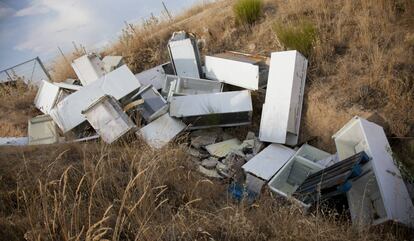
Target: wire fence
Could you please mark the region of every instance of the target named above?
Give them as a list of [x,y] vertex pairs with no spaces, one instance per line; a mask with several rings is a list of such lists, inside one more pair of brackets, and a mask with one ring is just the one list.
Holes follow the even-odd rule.
[[29,85],[34,85],[38,86],[41,82],[41,80],[46,80],[51,81],[50,75],[45,67],[39,57],[34,58],[4,70],[0,71],[0,83],[11,83],[20,80],[24,82]]

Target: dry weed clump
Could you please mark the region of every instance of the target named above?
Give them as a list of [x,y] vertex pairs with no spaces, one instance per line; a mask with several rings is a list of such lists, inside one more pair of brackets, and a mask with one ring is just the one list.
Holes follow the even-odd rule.
[[0,210],[1,217],[0,225],[7,240],[22,240],[22,235],[28,240],[210,240],[382,240],[397,240],[407,234],[400,231],[379,230],[375,232],[358,232],[334,213],[317,212],[310,215],[304,215],[300,209],[283,205],[266,192],[258,202],[253,205],[234,202],[226,192],[228,184],[206,179],[196,172],[191,160],[178,146],[172,145],[160,151],[154,151],[137,141],[127,145],[120,143],[116,146],[108,146],[100,143],[92,144],[40,147],[32,147],[16,150],[3,148],[0,163],[4,167],[0,171],[3,181],[0,186],[1,201]]
[[33,100],[36,94],[37,89],[35,87],[26,85],[23,81],[17,81],[16,83],[8,85],[4,85],[0,86],[0,137],[16,137],[27,136],[27,119],[41,112],[35,109],[33,104]]

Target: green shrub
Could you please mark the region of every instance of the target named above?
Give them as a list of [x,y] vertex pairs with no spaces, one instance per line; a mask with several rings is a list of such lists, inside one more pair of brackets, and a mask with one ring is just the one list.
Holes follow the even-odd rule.
[[294,23],[286,24],[281,23],[277,22],[273,25],[273,29],[275,32],[280,42],[284,47],[288,49],[297,50],[303,54],[308,57],[311,53],[313,44],[316,39],[317,35],[316,28],[312,23],[308,21],[302,20],[303,21],[298,21]]
[[262,7],[262,1],[260,0],[238,0],[233,7],[233,9],[236,19],[237,23],[246,24],[252,24],[260,18]]

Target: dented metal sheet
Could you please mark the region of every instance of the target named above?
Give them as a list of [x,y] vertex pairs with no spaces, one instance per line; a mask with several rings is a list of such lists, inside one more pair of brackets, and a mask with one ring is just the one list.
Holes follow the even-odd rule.
[[271,144],[250,160],[245,164],[242,167],[246,173],[250,173],[257,177],[258,177],[268,182],[272,176],[278,172],[280,168],[282,168],[285,163],[295,154],[294,150],[279,144]]
[[86,120],[81,112],[88,107],[95,101],[106,94],[112,96],[118,100],[136,90],[140,87],[140,83],[125,64],[119,68],[111,72],[76,92],[68,96],[56,105],[56,107],[52,110],[50,114],[59,127],[64,133],[74,128]]
[[186,128],[185,124],[179,120],[169,116],[168,112],[157,119],[153,121],[139,130],[136,134],[144,139],[148,145],[149,145],[153,148],[159,149],[166,145],[178,135],[182,131]]
[[58,132],[57,127],[52,118],[48,115],[41,115],[33,118],[28,121],[28,129],[29,145],[49,144],[58,143],[59,141],[59,136]]
[[233,138],[235,139],[232,139],[217,143],[206,146],[206,150],[212,155],[218,157],[224,157],[234,150],[238,150],[241,143],[237,138]]
[[49,114],[51,110],[54,106],[55,105],[59,95],[60,88],[54,84],[43,79],[40,85],[34,101],[35,106],[42,112],[45,114]]
[[200,56],[198,48],[196,41],[193,37],[188,35],[184,32],[175,32],[171,38],[168,44],[168,48],[172,64],[175,71],[176,75],[184,77],[200,78],[202,72]]
[[81,56],[73,61],[72,66],[76,74],[81,82],[83,86],[85,86],[95,81],[101,77],[106,74],[105,68],[103,63],[98,55],[94,53],[89,53],[89,54]]
[[342,128],[333,136],[338,153],[339,159],[343,160],[359,152],[363,151],[372,159],[363,168],[363,172],[367,172],[367,174],[353,181],[351,190],[347,194],[348,201],[352,220],[355,225],[380,224],[392,220],[413,227],[414,225],[414,208],[405,184],[392,156],[392,151],[382,127],[374,123],[359,117],[355,117]]
[[192,129],[213,127],[218,126],[234,126],[250,124],[251,120],[252,110],[253,110],[250,92],[246,90],[242,91],[236,91],[206,94],[183,96],[177,96],[171,97],[170,104],[170,115],[174,117],[183,118],[184,123],[191,124],[190,128]]
[[121,107],[119,102],[114,98],[110,96],[105,95],[90,105],[87,109],[82,112],[88,121],[91,125],[106,143],[110,144],[117,140],[134,128],[135,126],[131,119],[124,113]]
[[155,89],[159,90],[163,88],[167,74],[172,75],[170,74],[174,74],[174,71],[171,63],[169,62],[164,64],[163,64],[150,69],[144,71],[135,75],[135,76],[138,80],[143,86],[152,85]]
[[102,61],[104,68],[105,72],[108,73],[123,65],[124,64],[123,57],[121,56],[105,56],[102,60]]
[[225,53],[219,54],[212,56],[205,56],[205,72],[207,78],[220,81],[229,84],[252,90],[257,90],[259,86],[263,86],[266,84],[267,74],[267,67],[264,71],[262,66],[266,66],[264,58],[255,58],[237,53],[227,52]]
[[292,145],[296,145],[298,141],[299,130],[301,117],[304,90],[305,84],[307,65],[307,60],[298,51],[285,51],[281,52],[276,52],[272,53],[265,101],[263,105],[261,118],[259,139],[262,141]]
[[217,93],[222,92],[223,84],[217,81],[208,80],[185,77],[181,77],[173,75],[167,75],[164,87],[163,88],[163,93],[170,96],[173,95],[192,95],[212,93]]

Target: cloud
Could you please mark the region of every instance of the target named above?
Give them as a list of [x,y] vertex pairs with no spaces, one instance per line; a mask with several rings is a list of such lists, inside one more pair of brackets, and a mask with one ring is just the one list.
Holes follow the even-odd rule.
[[27,51],[27,50],[45,54],[56,51],[56,47],[59,46],[63,48],[71,46],[72,41],[84,44],[88,44],[95,39],[97,34],[104,27],[100,22],[99,17],[94,13],[90,7],[83,5],[83,0],[81,3],[75,4],[71,1],[41,0],[35,0],[27,9],[33,8],[39,10],[27,10],[25,14],[45,14],[38,18],[40,21],[27,29],[23,39],[13,48],[20,51]]
[[35,2],[34,4],[26,8],[21,9],[17,11],[13,16],[20,17],[35,15],[44,14],[49,12],[50,10],[50,9]]
[[15,10],[14,9],[4,5],[0,3],[0,19],[1,19],[11,16],[15,13]]

